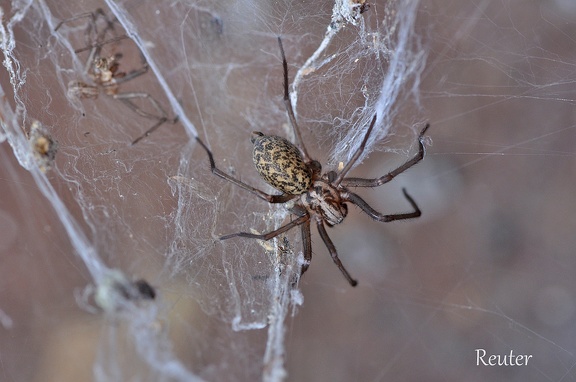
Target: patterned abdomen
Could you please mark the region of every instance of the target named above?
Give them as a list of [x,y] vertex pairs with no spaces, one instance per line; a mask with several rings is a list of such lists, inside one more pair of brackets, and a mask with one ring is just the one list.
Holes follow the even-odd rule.
[[278,190],[286,194],[293,195],[299,195],[305,193],[311,185],[312,181],[311,171],[306,165],[302,157],[300,150],[290,142],[284,138],[276,136],[267,136],[259,132],[253,132],[251,140],[254,145],[253,154],[253,161],[257,170],[262,178],[269,184]]

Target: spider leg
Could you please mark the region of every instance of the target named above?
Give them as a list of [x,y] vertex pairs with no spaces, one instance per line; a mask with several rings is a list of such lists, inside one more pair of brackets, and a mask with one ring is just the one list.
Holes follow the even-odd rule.
[[[167,116],[166,112],[164,110],[154,98],[147,93],[122,93],[120,94],[116,94],[112,96],[113,98],[121,101],[137,114],[145,118],[157,120],[157,122],[144,133],[133,141],[132,146],[142,139],[148,136],[165,122],[176,123],[178,119],[177,117],[171,120]],[[144,111],[132,101],[136,99],[147,99],[156,111],[157,115]]]
[[344,276],[353,287],[357,285],[357,281],[351,277],[343,265],[338,256],[336,248],[327,233],[322,220],[320,219],[315,219],[318,231],[330,254],[334,262],[338,267]]
[[307,271],[312,259],[311,233],[310,226],[310,219],[306,220],[301,226],[301,232],[302,242],[304,261],[301,268],[300,277]]
[[117,76],[115,79],[115,85],[118,85],[125,82],[129,81],[146,73],[147,73],[148,69],[148,65],[146,62],[141,68],[133,70],[128,73],[123,77],[118,78]]
[[296,137],[296,144],[300,149],[303,155],[305,162],[310,162],[310,156],[309,156],[305,146],[296,120],[294,110],[290,98],[288,78],[288,67],[280,35],[278,38],[278,42],[282,58],[283,63],[284,89],[284,101],[287,112]]
[[[148,72],[149,66],[144,56],[140,50],[142,66],[138,69],[133,70],[128,73],[123,73],[123,77],[117,77],[119,76],[114,77],[114,85],[119,85],[125,82],[127,82],[140,76]],[[116,64],[119,65],[119,60],[122,56],[121,54],[117,54],[115,58]],[[124,37],[128,37],[125,34]],[[158,111],[158,106],[157,109]]]
[[335,186],[339,185],[342,181],[347,173],[352,167],[358,159],[364,150],[365,146],[377,119],[377,115],[375,114],[369,126],[361,144],[354,154],[351,159],[343,169],[338,176],[334,182]]
[[[113,98],[121,101],[125,104],[137,114],[143,117],[151,119],[161,119],[168,120],[167,115],[163,108],[159,104],[154,98],[147,93],[129,92],[131,93],[122,93],[113,95]],[[159,115],[152,114],[141,109],[132,101],[136,99],[147,99]]]
[[270,195],[247,184],[227,174],[221,170],[216,167],[214,159],[212,153],[199,137],[195,137],[197,141],[200,145],[206,152],[208,156],[212,173],[252,193],[262,199],[270,203],[284,203],[296,197],[296,195],[289,195],[285,194],[277,195]]
[[[110,20],[104,11],[99,7],[96,11],[83,13],[66,19],[57,24],[54,30],[55,32],[67,23],[85,18],[91,18],[86,28],[85,37],[86,46],[75,50],[75,53],[80,53],[87,50],[97,50],[96,54],[98,54],[101,47],[106,44],[118,41],[129,37],[125,35],[121,36],[116,36],[113,38],[106,40],[104,38],[109,30],[114,30],[114,24],[117,20],[116,19]],[[106,25],[100,32],[98,31],[97,22],[98,17],[102,17]],[[92,41],[91,39],[92,30],[96,38]],[[95,56],[92,53],[90,56]]]
[[415,165],[422,160],[425,154],[424,135],[430,125],[428,123],[420,133],[418,138],[419,146],[419,150],[416,155],[394,170],[379,178],[372,179],[356,178],[343,178],[340,184],[345,187],[376,187],[389,182],[397,176]]
[[88,26],[88,33],[92,29],[96,29],[94,25],[99,14],[107,21],[107,26],[106,30],[110,28],[112,24],[107,18],[104,11],[100,7],[93,12],[88,12],[82,13],[77,15],[63,20],[55,27],[54,31],[56,31],[63,25],[70,22],[84,18],[91,17],[91,22]]
[[[104,45],[123,40],[129,38],[127,35],[123,35],[115,37],[103,41],[94,43],[90,45],[84,46],[86,47],[76,49],[74,52],[78,54],[79,53],[86,51],[90,49],[96,50],[98,54],[98,56],[101,49]],[[94,56],[97,54],[92,54],[90,55]]]
[[421,216],[421,212],[419,208],[415,202],[403,187],[403,193],[406,198],[409,202],[414,210],[414,212],[409,213],[393,214],[385,215],[380,213],[375,210],[365,201],[358,195],[348,191],[342,194],[343,199],[354,204],[360,208],[368,215],[373,219],[378,221],[385,222],[389,222],[397,220],[409,219],[416,218]]
[[256,234],[244,232],[242,232],[222,236],[218,239],[223,240],[229,239],[235,237],[239,237],[252,238],[266,241],[271,239],[289,230],[310,220],[310,216],[308,214],[301,216],[296,219],[277,229],[273,231],[269,232],[265,234]]
[[130,145],[134,145],[146,137],[147,137],[157,129],[163,124],[166,122],[176,123],[178,119],[178,117],[177,117],[172,120],[168,120],[168,119],[164,117],[159,119],[158,120],[153,126],[152,126],[143,134],[134,140]]

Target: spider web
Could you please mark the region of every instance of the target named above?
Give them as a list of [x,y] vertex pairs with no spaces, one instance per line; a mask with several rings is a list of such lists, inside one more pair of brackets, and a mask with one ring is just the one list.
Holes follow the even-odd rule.
[[[569,3],[549,2],[538,7],[515,1],[450,2],[374,1],[360,13],[363,1],[307,2],[155,1],[79,2],[13,0],[1,4],[0,42],[4,56],[0,85],[2,196],[0,211],[0,363],[7,380],[191,381],[196,380],[495,380],[574,380],[574,236],[573,185],[566,174],[573,174],[573,33],[576,17]],[[282,100],[282,70],[276,37],[281,35],[289,66],[292,100],[308,151],[330,171],[348,162],[375,113],[379,118],[360,163],[350,176],[379,177],[414,154],[417,133],[428,120],[435,143],[424,162],[385,187],[357,191],[378,210],[391,214],[409,209],[400,190],[404,185],[425,213],[421,220],[388,225],[378,224],[353,209],[343,224],[329,231],[348,270],[361,284],[351,289],[331,261],[318,236],[313,236],[314,259],[303,280],[297,280],[302,256],[298,229],[267,243],[238,238],[220,242],[220,235],[241,231],[267,232],[289,220],[282,205],[270,205],[209,173],[208,159],[192,138],[198,135],[212,149],[218,168],[269,193],[274,191],[258,178],[251,162],[250,132],[257,131],[293,138]],[[120,92],[142,92],[154,98],[178,124],[165,124],[134,146],[129,144],[155,123],[101,92],[94,100],[69,96],[69,82],[92,80],[84,71],[89,51],[74,52],[86,46],[88,17],[67,22],[55,32],[58,22],[100,8],[115,21],[113,33],[131,37],[103,46],[101,55],[119,55],[120,70],[127,73],[149,63],[148,73],[120,85]],[[59,143],[55,161],[45,173],[38,168],[25,133],[38,123]],[[477,347],[491,354],[533,354],[531,366],[479,367],[474,363]],[[153,300],[137,286],[141,278],[157,291]],[[154,114],[150,102],[134,100],[140,110]]]

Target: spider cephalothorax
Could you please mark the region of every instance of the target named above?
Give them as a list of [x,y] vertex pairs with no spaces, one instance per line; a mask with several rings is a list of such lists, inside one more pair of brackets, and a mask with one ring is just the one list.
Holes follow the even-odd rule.
[[311,188],[301,196],[300,200],[303,206],[309,211],[321,217],[328,226],[333,226],[342,222],[347,215],[348,211],[347,206],[341,196],[341,189],[339,189],[329,182],[327,177],[323,176],[321,179],[314,181]]
[[301,226],[304,258],[301,275],[307,270],[312,256],[310,225],[313,221],[334,262],[352,286],[357,285],[357,281],[351,277],[340,261],[335,247],[325,229],[325,224],[331,226],[341,223],[347,215],[348,210],[346,202],[354,204],[375,220],[385,222],[419,217],[421,213],[413,199],[403,190],[404,195],[412,207],[414,212],[387,215],[379,213],[371,207],[358,195],[350,191],[350,187],[376,187],[388,182],[398,175],[419,162],[424,157],[425,151],[423,141],[428,125],[423,128],[418,138],[419,149],[417,154],[399,167],[381,177],[372,179],[345,177],[360,157],[377,120],[377,115],[373,117],[360,146],[352,156],[351,160],[338,172],[332,171],[322,174],[322,168],[319,162],[310,158],[303,142],[289,97],[288,78],[288,68],[280,38],[278,38],[284,69],[284,103],[296,137],[296,145],[282,137],[265,135],[259,132],[253,133],[253,162],[262,179],[282,193],[278,195],[268,194],[245,183],[225,173],[216,167],[212,153],[204,143],[196,136],[198,142],[208,155],[212,172],[220,177],[229,181],[271,203],[282,203],[293,201],[289,210],[296,218],[278,229],[264,234],[258,234],[243,232],[222,236],[221,240],[237,237],[242,237],[269,240],[297,226]]

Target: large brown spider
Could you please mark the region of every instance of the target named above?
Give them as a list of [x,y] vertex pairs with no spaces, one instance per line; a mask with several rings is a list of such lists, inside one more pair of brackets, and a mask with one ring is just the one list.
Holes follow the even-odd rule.
[[303,244],[304,263],[301,270],[301,275],[308,269],[312,255],[310,224],[312,219],[334,262],[351,285],[356,287],[357,281],[351,277],[339,259],[336,249],[325,229],[325,224],[331,227],[342,222],[347,215],[347,203],[349,202],[359,207],[374,220],[385,222],[419,217],[421,212],[416,203],[403,188],[403,194],[414,210],[413,212],[387,215],[379,213],[358,195],[350,191],[348,187],[376,187],[389,182],[397,176],[416,164],[423,159],[425,152],[423,141],[428,124],[423,128],[418,137],[419,151],[415,156],[382,177],[371,179],[345,177],[362,153],[376,121],[376,114],[372,119],[361,144],[350,160],[340,172],[332,171],[322,174],[320,162],[310,158],[304,145],[289,97],[288,76],[288,68],[280,36],[278,40],[283,63],[284,83],[284,103],[295,134],[297,145],[293,144],[284,138],[276,136],[268,136],[258,132],[254,132],[251,140],[254,144],[253,159],[256,168],[262,178],[269,184],[283,194],[277,195],[270,195],[243,182],[225,173],[216,167],[212,153],[204,143],[196,136],[198,142],[208,154],[211,170],[216,175],[231,182],[270,203],[283,203],[295,200],[289,210],[297,218],[277,229],[264,234],[257,234],[242,232],[221,236],[220,240],[241,237],[269,240],[297,226],[301,226],[301,232]]
[[[129,37],[126,35],[114,36],[110,38],[106,37],[113,32],[116,19],[111,20],[101,8],[93,12],[83,13],[61,21],[56,27],[55,32],[65,24],[78,20],[89,18],[85,33],[86,46],[75,50],[76,54],[89,50],[89,53],[84,70],[86,75],[91,79],[94,85],[79,81],[71,81],[68,85],[68,94],[75,97],[96,99],[100,91],[109,96],[122,102],[137,114],[145,118],[154,120],[155,124],[132,142],[132,146],[149,135],[166,122],[176,123],[178,118],[169,119],[167,114],[157,101],[149,94],[144,92],[120,92],[120,85],[147,73],[149,64],[142,58],[142,66],[127,73],[120,70],[120,60],[123,54],[119,53],[109,56],[102,56],[102,47],[108,44],[115,43]],[[153,114],[142,109],[134,102],[140,99],[148,101],[154,110]],[[99,19],[103,21],[104,25],[99,31]]]

